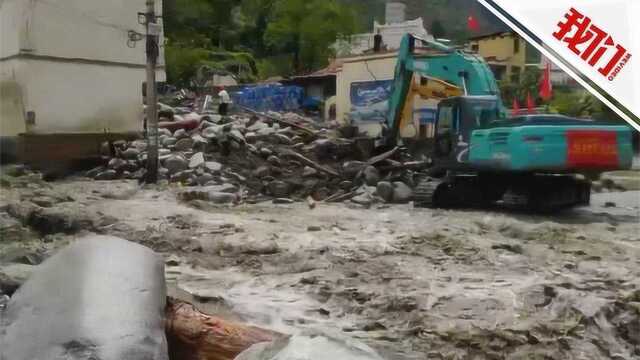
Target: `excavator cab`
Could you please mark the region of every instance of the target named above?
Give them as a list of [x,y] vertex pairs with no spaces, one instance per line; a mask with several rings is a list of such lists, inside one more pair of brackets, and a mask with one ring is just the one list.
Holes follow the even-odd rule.
[[500,118],[501,112],[499,99],[495,96],[457,96],[441,100],[438,105],[432,155],[433,161],[449,163],[466,163],[468,159],[471,134],[474,130],[487,127],[491,122]]

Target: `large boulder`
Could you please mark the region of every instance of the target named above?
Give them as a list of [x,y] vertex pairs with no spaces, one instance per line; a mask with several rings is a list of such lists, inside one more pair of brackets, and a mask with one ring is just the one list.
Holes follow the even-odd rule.
[[413,192],[411,188],[407,185],[402,182],[394,182],[393,185],[394,186],[393,201],[396,203],[406,203],[412,200]]
[[20,360],[60,360],[64,359],[83,360],[168,360],[168,355],[164,327],[164,314],[166,298],[163,259],[147,248],[118,238],[102,236],[92,236],[77,241],[59,252],[40,266],[31,276],[28,281],[17,290],[3,311],[0,332],[3,337],[1,350],[3,359]]
[[382,181],[377,184],[377,187],[376,194],[384,200],[384,201],[389,202],[393,201],[394,190],[394,186],[390,182]]
[[169,157],[164,161],[164,167],[168,169],[168,174],[174,174],[187,169],[189,164],[184,156],[176,154]]
[[205,160],[204,154],[201,152],[194,154],[191,158],[188,165],[190,169],[195,169],[200,167],[205,166],[206,161]]
[[380,174],[378,170],[373,166],[368,166],[364,169],[363,173],[366,185],[371,186],[376,186],[380,180]]

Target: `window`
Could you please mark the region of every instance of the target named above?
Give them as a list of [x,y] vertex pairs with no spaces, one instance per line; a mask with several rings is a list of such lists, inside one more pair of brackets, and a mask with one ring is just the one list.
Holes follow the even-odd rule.
[[502,65],[490,64],[489,66],[493,72],[496,79],[497,80],[503,80],[507,69],[506,65]]
[[453,113],[453,106],[442,106],[439,111],[439,117],[437,127],[437,134],[441,135],[452,131],[454,118]]
[[520,81],[521,67],[517,66],[513,66],[512,69],[511,78],[511,82],[515,83],[519,83]]
[[513,40],[514,48],[514,52],[515,54],[519,53],[520,49],[520,39],[519,37],[515,37]]

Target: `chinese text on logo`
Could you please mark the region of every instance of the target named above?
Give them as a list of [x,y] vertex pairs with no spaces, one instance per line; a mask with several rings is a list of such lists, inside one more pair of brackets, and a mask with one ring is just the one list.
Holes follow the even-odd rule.
[[565,16],[566,21],[558,23],[559,30],[552,34],[557,39],[566,43],[568,48],[580,57],[592,67],[599,65],[598,71],[610,81],[614,80],[631,58],[632,54],[628,53],[625,47],[620,44],[616,44],[613,38],[605,31],[593,23],[590,18],[577,11],[575,8],[571,8]]

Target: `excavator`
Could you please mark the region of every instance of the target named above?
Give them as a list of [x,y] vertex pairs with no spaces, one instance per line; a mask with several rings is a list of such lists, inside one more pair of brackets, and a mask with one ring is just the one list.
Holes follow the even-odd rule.
[[[423,172],[414,193],[415,207],[485,207],[500,202],[507,206],[538,211],[549,211],[590,204],[591,184],[587,176],[607,171],[629,169],[633,163],[632,129],[624,125],[616,125],[552,114],[533,114],[509,117],[500,97],[499,87],[488,64],[480,56],[408,34],[402,40],[392,86],[386,123],[380,140],[383,150],[402,145],[414,152],[423,154],[429,158],[431,166]],[[402,137],[402,129],[413,126],[413,101],[417,97],[439,101],[436,116],[430,135],[416,140],[416,136]]]

